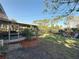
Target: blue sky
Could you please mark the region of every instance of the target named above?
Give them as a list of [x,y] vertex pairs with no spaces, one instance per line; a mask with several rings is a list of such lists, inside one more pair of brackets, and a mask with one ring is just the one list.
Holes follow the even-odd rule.
[[47,18],[51,18],[51,16],[47,14],[44,14],[43,11],[44,6],[43,5],[43,1],[41,0],[0,0],[1,3],[5,11],[9,18],[13,18],[18,20],[15,20],[22,23],[32,23],[33,20],[37,20]]
[[[55,15],[53,14],[44,14],[43,11],[44,9],[43,0],[0,0],[1,3],[5,11],[9,18],[17,19],[15,20],[22,23],[26,23],[31,24],[33,20],[45,19],[46,18],[52,18],[50,17]],[[73,15],[78,15],[79,17],[79,13],[74,12]],[[58,24],[63,24],[61,22]],[[60,14],[59,12],[58,14]]]

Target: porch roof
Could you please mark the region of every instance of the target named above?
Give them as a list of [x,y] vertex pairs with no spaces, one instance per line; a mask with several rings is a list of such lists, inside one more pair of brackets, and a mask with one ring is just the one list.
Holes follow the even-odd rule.
[[23,26],[26,26],[31,27],[29,26],[38,27],[35,25],[27,24],[15,22],[13,22],[10,20],[6,18],[1,18],[0,16],[0,24],[1,22],[4,23],[11,24],[15,24]]

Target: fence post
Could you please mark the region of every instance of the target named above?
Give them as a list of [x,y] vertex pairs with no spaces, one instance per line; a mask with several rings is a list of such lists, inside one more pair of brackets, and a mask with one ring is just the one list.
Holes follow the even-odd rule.
[[10,41],[10,23],[9,25],[8,32],[8,37]]
[[19,37],[19,33],[20,35],[19,30],[19,24],[18,27],[18,39]]

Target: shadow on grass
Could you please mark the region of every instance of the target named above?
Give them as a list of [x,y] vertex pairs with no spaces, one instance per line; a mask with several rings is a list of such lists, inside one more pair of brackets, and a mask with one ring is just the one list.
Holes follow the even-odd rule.
[[69,48],[72,48],[79,45],[79,39],[75,39],[70,37],[64,37],[60,35],[49,35],[42,38],[46,41],[50,41],[58,44],[62,44]]
[[[50,35],[46,36],[42,38],[39,40],[40,42],[38,46],[37,47],[29,48],[20,48],[12,51],[8,53],[7,58],[10,59],[78,59],[79,55],[79,50],[74,49],[73,47],[73,43],[74,44],[76,45],[77,41],[75,42],[74,40],[67,38],[61,37],[63,36],[53,35]],[[67,45],[71,44],[72,46],[70,47],[66,46],[65,43],[69,44]]]
[[75,49],[77,48],[74,46],[79,46],[79,40],[77,39],[67,38],[60,35],[50,35],[45,37],[40,41],[44,43],[40,45],[44,45],[43,48],[44,46],[47,51],[48,49],[48,53],[49,51],[52,55],[52,52],[54,56],[55,54],[55,59],[59,58],[62,59],[78,59],[79,54],[78,56],[79,53],[79,49]]

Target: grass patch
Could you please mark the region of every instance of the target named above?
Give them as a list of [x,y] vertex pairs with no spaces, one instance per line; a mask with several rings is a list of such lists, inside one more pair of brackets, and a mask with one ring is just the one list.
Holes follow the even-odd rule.
[[[64,59],[78,59],[78,52],[79,52],[79,50],[74,49],[73,47],[75,46],[79,46],[79,40],[78,39],[69,38],[69,37],[67,38],[67,37],[64,37],[60,35],[49,35],[44,37],[44,38],[42,38],[42,40],[40,40],[46,44],[44,46],[45,46],[45,50],[52,54],[52,55],[54,54],[57,55],[57,57],[61,57],[61,59],[63,59],[64,58]],[[53,54],[52,53],[53,53]],[[63,57],[63,58],[62,57]],[[64,57],[65,57],[65,58]]]

